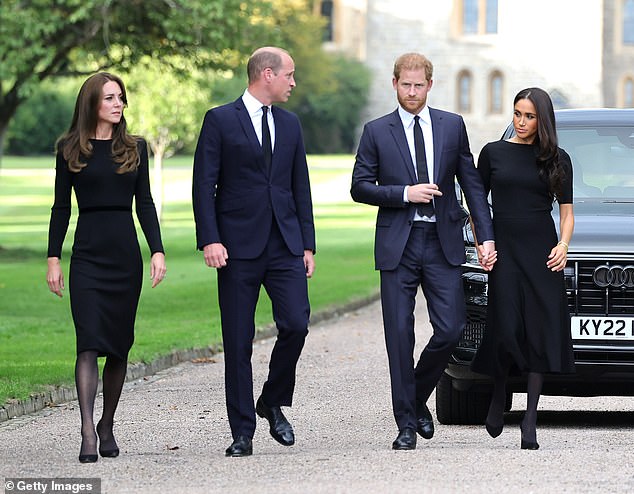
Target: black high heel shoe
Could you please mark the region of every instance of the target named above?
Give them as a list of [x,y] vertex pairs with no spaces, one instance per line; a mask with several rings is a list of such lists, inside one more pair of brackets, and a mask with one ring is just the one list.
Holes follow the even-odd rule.
[[118,447],[111,449],[102,449],[100,446],[99,450],[99,454],[103,457],[114,458],[119,456],[120,451]]
[[485,422],[485,427],[488,433],[492,438],[496,438],[502,433],[504,425],[503,422],[501,425],[495,426],[492,425],[487,422]]
[[529,441],[524,440],[523,435],[524,437],[524,426],[523,421],[521,424],[520,422],[521,438],[521,449],[532,450],[537,450],[539,449],[539,445],[537,442]]
[[97,434],[99,438],[99,453],[102,457],[107,458],[114,458],[119,456],[120,451],[112,434],[112,438],[111,442],[115,445],[107,448],[101,446],[103,441],[101,435],[99,434],[99,430],[100,422],[97,425]]
[[91,454],[81,453],[84,449],[83,439],[82,444],[80,449],[80,453],[78,457],[80,463],[93,463],[97,462],[98,458],[98,454]]

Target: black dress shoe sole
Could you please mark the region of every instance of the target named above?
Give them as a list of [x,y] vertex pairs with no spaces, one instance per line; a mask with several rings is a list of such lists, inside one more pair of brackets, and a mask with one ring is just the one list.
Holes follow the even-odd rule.
[[408,450],[414,450],[416,449],[416,445],[397,445],[393,444],[392,447],[393,450],[397,450],[401,451]]
[[252,450],[248,450],[250,451],[238,452],[232,452],[226,451],[225,454],[226,457],[242,457],[251,456],[252,454]]

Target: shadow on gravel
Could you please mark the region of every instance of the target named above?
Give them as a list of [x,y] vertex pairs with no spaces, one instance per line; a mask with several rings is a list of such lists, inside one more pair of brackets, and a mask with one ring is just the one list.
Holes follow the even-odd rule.
[[[617,429],[630,428],[634,429],[634,411],[581,411],[577,410],[569,411],[546,411],[538,411],[538,427],[547,426],[573,427],[580,426],[602,428],[600,429],[611,428]],[[505,424],[519,424],[523,417],[523,411],[514,411],[505,413]]]

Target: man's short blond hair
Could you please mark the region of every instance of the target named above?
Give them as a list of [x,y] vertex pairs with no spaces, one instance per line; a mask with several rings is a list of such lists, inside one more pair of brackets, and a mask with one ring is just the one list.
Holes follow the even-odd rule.
[[423,55],[418,53],[407,53],[398,57],[395,62],[393,73],[395,79],[399,80],[401,72],[404,70],[417,70],[424,69],[425,71],[426,80],[429,81],[433,78],[433,66],[430,60]]

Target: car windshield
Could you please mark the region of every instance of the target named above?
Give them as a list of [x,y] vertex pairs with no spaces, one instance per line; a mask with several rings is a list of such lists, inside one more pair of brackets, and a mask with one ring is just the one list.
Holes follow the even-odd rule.
[[619,202],[634,203],[634,127],[609,127],[563,128],[559,127],[558,131],[559,145],[568,152],[573,162],[574,172],[573,195],[576,203],[581,202]]

